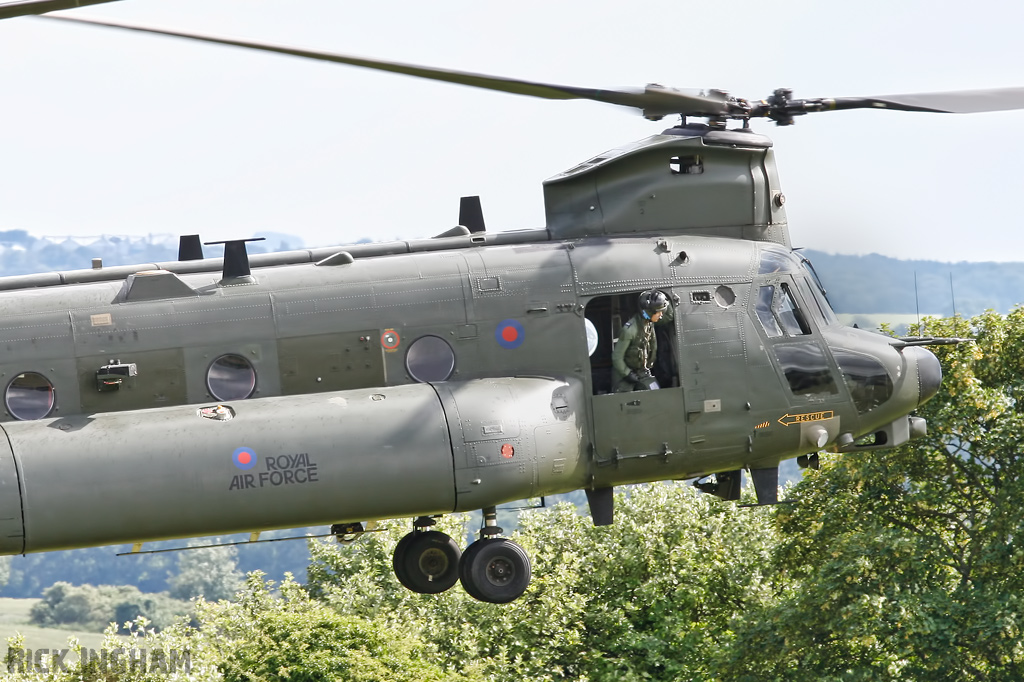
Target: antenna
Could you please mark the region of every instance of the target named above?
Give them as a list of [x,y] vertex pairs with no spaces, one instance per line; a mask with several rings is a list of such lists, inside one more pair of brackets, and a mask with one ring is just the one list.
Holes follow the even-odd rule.
[[482,212],[482,206],[479,196],[465,196],[460,198],[460,211],[459,224],[468,228],[471,233],[485,232],[485,224]]
[[223,244],[225,248],[223,263],[222,281],[249,277],[251,273],[247,252],[245,246],[246,242],[266,240],[264,236],[255,238],[205,242],[205,245],[214,245]]
[[955,336],[958,324],[957,323],[957,310],[956,306],[952,272],[950,270],[949,275],[951,298],[953,309],[953,332]]
[[918,336],[924,336],[921,320],[919,301],[918,286],[917,273],[915,269],[914,273],[915,295],[915,301],[917,316]]
[[196,260],[202,260],[204,257],[201,240],[198,234],[192,235],[181,235],[179,239],[178,261]]

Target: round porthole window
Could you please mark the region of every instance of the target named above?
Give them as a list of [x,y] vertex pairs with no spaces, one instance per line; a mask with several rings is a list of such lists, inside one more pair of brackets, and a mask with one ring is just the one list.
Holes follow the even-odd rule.
[[735,292],[729,287],[725,285],[721,285],[715,290],[714,297],[718,305],[723,308],[727,308],[731,306],[735,303],[736,297]]
[[588,318],[584,318],[588,351],[588,355],[592,356],[596,350],[599,344],[599,334],[593,322]]
[[250,362],[244,357],[234,354],[228,354],[218,357],[210,366],[207,373],[207,384],[210,394],[215,398],[222,401],[239,400],[251,397],[256,385],[256,373]]
[[410,346],[406,354],[406,367],[411,377],[417,381],[424,382],[444,381],[449,378],[454,368],[455,359],[453,350],[445,340],[436,336],[424,336],[415,340]]
[[15,418],[19,420],[32,420],[44,418],[51,412],[54,406],[54,390],[52,384],[43,375],[33,372],[26,372],[17,376],[8,384],[5,395],[5,403],[7,411]]

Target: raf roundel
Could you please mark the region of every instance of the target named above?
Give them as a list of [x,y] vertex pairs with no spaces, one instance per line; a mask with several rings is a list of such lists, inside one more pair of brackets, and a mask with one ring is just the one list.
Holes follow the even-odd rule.
[[240,447],[235,450],[232,458],[235,465],[238,469],[245,470],[251,469],[256,465],[257,459],[256,453],[253,449],[245,447]]
[[518,348],[522,344],[525,337],[524,327],[517,320],[511,319],[506,319],[498,324],[495,334],[496,340],[503,348],[510,349]]

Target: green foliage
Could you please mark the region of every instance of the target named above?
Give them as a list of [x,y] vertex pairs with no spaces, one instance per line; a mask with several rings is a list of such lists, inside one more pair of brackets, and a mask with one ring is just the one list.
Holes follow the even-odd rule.
[[26,651],[24,638],[19,636],[7,639],[8,649],[4,664],[7,673],[3,679],[15,682],[163,682],[170,679],[194,682],[212,682],[222,680],[215,653],[198,631],[182,619],[161,631],[154,629],[146,618],[140,617],[133,621],[123,623],[121,629],[113,622],[105,631],[100,650],[86,650],[76,638],[69,638],[67,647],[61,651],[52,649],[37,658],[31,650]]
[[41,601],[34,605],[30,612],[30,622],[41,627],[78,627],[91,631],[102,632],[112,622],[123,622],[143,616],[158,629],[168,626],[180,616],[189,612],[190,603],[170,598],[166,593],[144,594],[133,586],[87,585],[76,586],[60,581],[47,589]]
[[237,549],[231,545],[221,547],[195,548],[180,553],[178,561],[178,573],[168,579],[170,596],[177,599],[187,600],[194,597],[201,596],[210,601],[232,598],[243,583],[243,576],[237,568]]
[[[399,586],[390,568],[392,547],[408,528],[404,522],[390,522],[390,532],[373,534],[346,548],[327,542],[311,542],[312,563],[309,570],[309,591],[347,616],[384,619],[434,643],[446,664],[457,668],[473,662],[491,679],[572,680],[710,679],[713,651],[731,641],[731,624],[737,613],[771,594],[760,566],[767,564],[773,536],[769,515],[762,510],[742,510],[679,483],[634,487],[616,497],[616,524],[598,529],[569,504],[523,514],[515,538],[531,555],[535,576],[525,596],[507,605],[480,604],[458,588],[437,596],[414,595]],[[444,530],[456,538],[465,533],[450,518]]]
[[[970,321],[978,342],[938,350],[946,374],[940,394],[919,411],[929,422],[929,435],[893,450],[833,457],[795,489],[799,503],[778,512],[780,539],[773,566],[780,579],[777,601],[759,613],[752,613],[738,632],[738,647],[727,653],[726,678],[750,680],[963,680],[1018,680],[1024,677],[1024,553],[1019,536],[1024,524],[1024,392],[1024,309],[1016,308],[1006,317],[989,312]],[[968,329],[964,320],[930,320],[929,328],[934,335],[963,335]],[[763,652],[757,657],[743,656],[743,650]]]
[[[475,682],[483,678],[446,670],[437,661],[437,649],[406,629],[383,619],[363,619],[342,615],[306,594],[305,590],[287,577],[276,596],[272,591],[273,585],[255,572],[243,586],[236,602],[197,600],[195,621],[183,617],[159,631],[144,616],[119,625],[112,623],[106,630],[101,651],[86,651],[74,640],[69,643],[70,652],[63,660],[63,669],[52,664],[52,655],[40,661],[50,669],[43,671],[24,661],[24,640],[8,640],[7,679],[58,682],[152,682],[169,679],[186,679],[198,682],[225,680],[232,682],[291,680],[301,682]],[[23,654],[19,669],[17,652]]]
[[[278,593],[258,575],[251,576],[235,601],[212,602],[236,576],[233,553],[182,555],[176,584],[185,594],[206,593],[196,604],[197,630],[180,621],[158,632],[143,621],[128,630],[151,650],[190,647],[194,679],[263,680],[625,680],[847,681],[852,680],[1018,680],[1024,678],[1024,454],[1024,308],[1003,316],[990,312],[971,320],[927,320],[933,335],[976,335],[977,343],[937,348],[946,376],[938,395],[918,411],[929,422],[929,435],[892,450],[823,456],[821,471],[809,471],[787,496],[796,503],[768,509],[742,509],[675,483],[626,488],[616,496],[616,525],[597,529],[570,504],[521,515],[514,537],[532,557],[535,578],[523,598],[506,605],[479,604],[457,587],[441,595],[418,595],[401,588],[391,568],[393,546],[409,529],[408,521],[394,521],[348,545],[313,540],[306,587],[287,579]],[[118,588],[76,588],[54,584],[33,616],[39,623],[97,622],[100,603],[127,604],[117,620],[126,620],[141,595]],[[52,680],[157,679],[153,672],[131,671],[116,679],[92,663]],[[448,516],[436,527],[461,541],[468,533],[466,517]]]
[[144,593],[134,586],[88,585],[75,586],[63,581],[57,582],[43,592],[43,599],[31,609],[30,618],[32,623],[44,627],[79,627],[99,633],[111,622],[124,623],[142,616],[157,629],[167,627],[180,616],[191,612],[190,599],[199,595],[209,600],[230,599],[243,584],[242,575],[237,569],[237,553],[234,547],[215,547],[182,552],[178,557],[178,573],[169,578],[170,592]]
[[[118,557],[114,548],[104,547],[31,554],[12,557],[10,579],[0,594],[6,597],[40,597],[45,589],[57,582],[71,582],[81,584],[107,584],[134,585],[144,592],[159,592],[167,589],[166,578],[173,565],[172,555],[164,554]],[[123,551],[129,551],[131,546],[124,546]]]
[[434,682],[466,680],[464,676],[446,671],[436,663],[436,650],[403,628],[382,619],[366,619],[343,615],[308,596],[304,590],[289,578],[281,586],[281,597],[274,597],[260,575],[254,572],[250,577],[238,603],[199,601],[198,614],[203,624],[202,631],[227,682],[253,682],[267,680],[371,682]]

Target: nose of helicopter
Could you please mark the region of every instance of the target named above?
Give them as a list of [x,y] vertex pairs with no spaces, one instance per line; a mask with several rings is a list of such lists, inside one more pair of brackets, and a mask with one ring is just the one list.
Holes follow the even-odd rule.
[[917,368],[919,391],[919,405],[923,404],[933,397],[938,391],[942,378],[941,366],[936,356],[925,348],[913,346],[903,349],[904,356],[915,364]]

